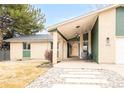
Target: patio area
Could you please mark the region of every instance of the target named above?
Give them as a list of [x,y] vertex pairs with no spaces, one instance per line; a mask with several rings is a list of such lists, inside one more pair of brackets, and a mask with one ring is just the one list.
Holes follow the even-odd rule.
[[38,78],[33,82],[26,87],[28,88],[83,88],[87,87],[96,88],[124,88],[124,74],[123,76],[124,69],[124,65],[106,64],[96,64],[95,62],[78,60],[67,60],[60,63],[56,64],[55,64],[53,68],[48,71],[44,76],[41,76]]

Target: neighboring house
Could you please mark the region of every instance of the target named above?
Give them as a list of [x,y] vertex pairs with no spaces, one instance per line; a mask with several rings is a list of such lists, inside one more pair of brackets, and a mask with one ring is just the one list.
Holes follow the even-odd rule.
[[15,60],[30,59],[40,59],[45,60],[45,53],[47,50],[50,51],[52,46],[52,36],[50,35],[45,34],[41,35],[38,35],[24,36],[16,38],[12,38],[5,41],[10,42],[10,58],[11,60]]
[[[57,63],[57,60],[63,60],[68,58],[71,57],[71,58],[76,57],[82,59],[86,58],[91,59],[98,63],[111,63],[124,64],[124,5],[113,5],[107,7],[103,9],[98,10],[85,15],[68,20],[54,25],[48,27],[47,29],[50,34],[51,32],[51,35],[53,39],[53,63]],[[36,42],[31,43],[31,54],[30,58],[39,58],[44,55],[44,51],[47,50],[46,46],[50,44],[49,40],[48,39],[46,43],[43,43],[44,39],[40,38],[40,36],[38,36],[37,40],[34,41]],[[10,46],[11,48],[11,59],[16,58],[23,58],[24,56],[25,50],[23,50],[23,46],[21,45],[26,45],[22,42],[31,42],[33,38],[28,39],[28,41],[23,41],[24,37],[20,37],[23,39],[19,41],[21,42],[17,42],[19,40],[14,39],[16,42],[12,42],[13,39],[12,39],[7,40],[11,42]],[[35,43],[40,40],[39,39],[42,39],[41,42]]]

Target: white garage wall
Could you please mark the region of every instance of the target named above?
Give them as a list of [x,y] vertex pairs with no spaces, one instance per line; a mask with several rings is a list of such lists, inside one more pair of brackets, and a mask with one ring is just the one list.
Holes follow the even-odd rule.
[[44,61],[45,57],[44,54],[45,56],[45,51],[48,50],[50,50],[50,43],[46,42],[42,42],[44,43],[31,43],[31,59],[43,59]]
[[122,38],[116,38],[116,64],[124,64],[124,37]]

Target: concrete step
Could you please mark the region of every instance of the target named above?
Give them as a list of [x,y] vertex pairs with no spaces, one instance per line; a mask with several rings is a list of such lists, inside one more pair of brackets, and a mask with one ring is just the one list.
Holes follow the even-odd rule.
[[65,78],[65,83],[108,83],[108,81],[104,79],[81,79],[77,78],[79,79],[75,78]]
[[71,74],[61,74],[60,77],[67,78],[72,78],[70,77],[75,78],[96,78],[96,76],[94,75],[89,75],[91,74],[87,75],[83,75],[85,74],[79,75],[80,74],[75,75]]
[[63,71],[72,71],[76,72],[81,71],[92,71],[92,69],[83,69],[79,68],[81,69],[75,68],[71,69],[63,69]]
[[86,71],[85,72],[79,71],[77,72],[71,71],[66,73],[71,74],[77,74],[75,75],[80,74],[78,75],[83,74],[96,74],[94,75],[98,74],[101,74],[101,72],[96,72],[98,71],[94,72],[96,71],[92,72]]
[[100,88],[100,86],[98,85],[84,85],[86,84],[82,85],[78,85],[68,84],[53,84],[52,88]]

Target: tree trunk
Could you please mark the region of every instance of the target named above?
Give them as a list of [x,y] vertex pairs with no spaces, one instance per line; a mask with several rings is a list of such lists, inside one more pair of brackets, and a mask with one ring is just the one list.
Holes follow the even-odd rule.
[[3,40],[3,33],[0,29],[0,50],[2,48]]

